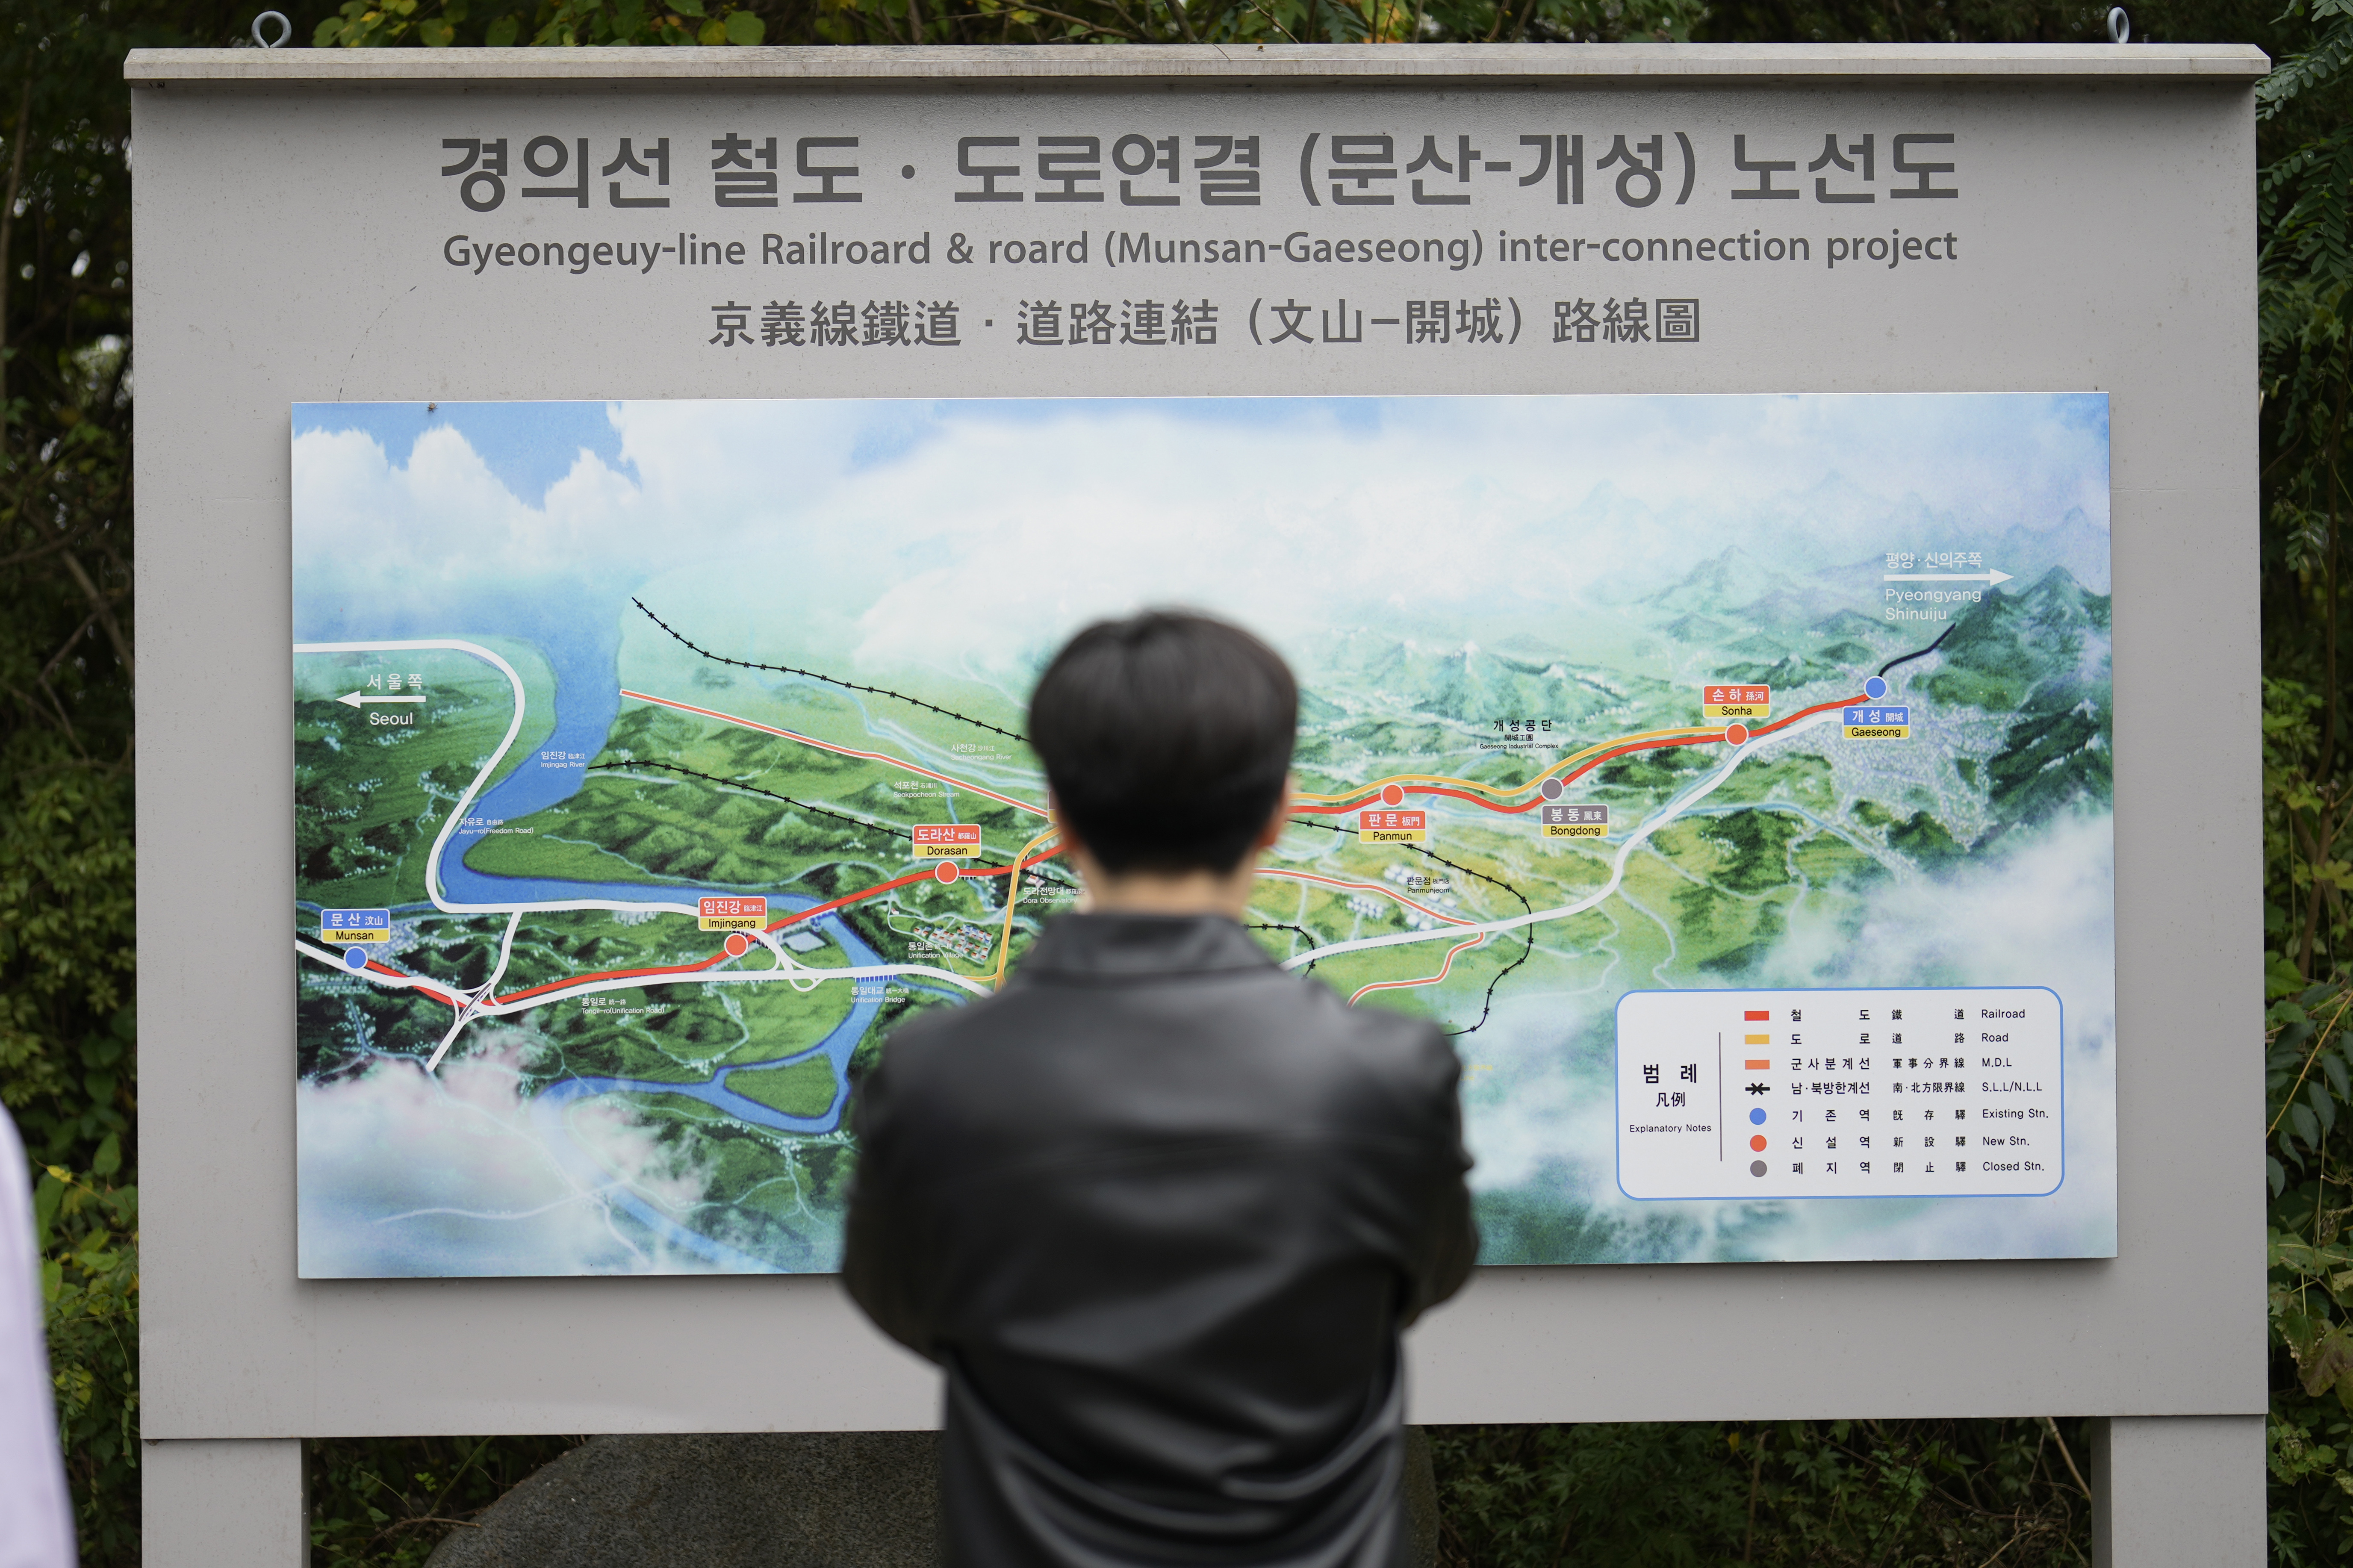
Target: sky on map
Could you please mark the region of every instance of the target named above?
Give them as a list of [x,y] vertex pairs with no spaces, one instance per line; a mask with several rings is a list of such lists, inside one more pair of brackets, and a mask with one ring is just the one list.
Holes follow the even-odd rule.
[[2074,537],[2105,590],[2108,411],[2100,394],[1321,399],[843,401],[297,405],[293,451],[297,598],[365,599],[390,617],[499,594],[614,595],[668,571],[716,564],[731,581],[802,598],[813,582],[862,663],[1020,663],[1082,620],[1150,599],[1212,605],[1281,634],[1310,618],[1413,610],[1433,623],[1660,589],[1726,548],[1794,575],[1858,564],[1894,550],[1979,550],[1999,569],[2004,539]]

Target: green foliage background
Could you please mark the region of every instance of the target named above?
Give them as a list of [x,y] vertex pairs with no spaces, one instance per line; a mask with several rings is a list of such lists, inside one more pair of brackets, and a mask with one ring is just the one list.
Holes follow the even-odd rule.
[[[58,1403],[87,1564],[138,1561],[138,1227],[132,816],[135,652],[130,454],[132,403],[128,105],[119,64],[132,46],[243,47],[256,6],[209,0],[10,0],[0,11],[0,1094],[32,1154]],[[2273,1554],[2284,1565],[2353,1561],[2353,719],[2338,662],[2348,490],[2340,468],[2353,394],[2352,1],[2156,0],[2132,9],[2141,39],[2255,42],[2284,63],[2265,87],[2261,136],[2266,927],[2274,1388],[2270,1432]],[[2079,1422],[2005,1420],[1436,1428],[1447,1562],[1487,1567],[1721,1563],[2027,1565],[2089,1562],[2085,1433]],[[2098,41],[2105,6],[2017,0],[351,0],[290,5],[297,47],[1348,41]],[[321,1564],[421,1563],[437,1538],[574,1439],[427,1437],[311,1444],[314,1560]]]

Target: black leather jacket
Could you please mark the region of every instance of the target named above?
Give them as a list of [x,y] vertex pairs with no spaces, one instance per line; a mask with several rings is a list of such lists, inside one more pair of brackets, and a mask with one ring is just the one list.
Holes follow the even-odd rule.
[[862,1148],[843,1265],[850,1293],[886,1332],[944,1367],[948,1380],[941,1496],[946,1562],[955,1568],[1121,1568],[1129,1564],[1252,1564],[1300,1568],[1390,1568],[1400,1560],[1401,1328],[1464,1282],[1477,1246],[1465,1188],[1454,1054],[1435,1026],[1388,1012],[1348,1009],[1323,984],[1287,975],[1230,920],[1097,914],[1056,921],[997,996],[921,1017],[898,1031],[862,1089],[856,1123]]

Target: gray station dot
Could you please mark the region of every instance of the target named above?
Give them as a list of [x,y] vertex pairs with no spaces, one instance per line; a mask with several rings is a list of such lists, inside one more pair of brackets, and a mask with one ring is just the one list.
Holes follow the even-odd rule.
[[902,178],[911,179],[914,177],[915,171],[913,164],[902,165]]
[[1763,1177],[1767,1173],[1767,1163],[1761,1160],[1751,1162],[1749,1169],[1753,1177]]
[[1563,792],[1562,785],[1557,778],[1547,778],[1543,783],[1541,788],[1544,797],[1548,800],[1557,800]]

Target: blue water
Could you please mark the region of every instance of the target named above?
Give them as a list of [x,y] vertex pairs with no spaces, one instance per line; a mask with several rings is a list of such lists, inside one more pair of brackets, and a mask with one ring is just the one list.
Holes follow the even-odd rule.
[[[445,847],[438,865],[443,889],[454,902],[509,906],[594,899],[623,903],[680,903],[714,890],[713,886],[670,882],[596,882],[490,875],[465,865],[463,856],[490,828],[556,805],[577,793],[587,778],[585,763],[603,750],[618,710],[617,650],[627,594],[607,590],[520,601],[504,595],[457,615],[445,605],[436,624],[366,615],[359,605],[298,601],[298,637],[302,640],[362,640],[462,636],[487,625],[533,645],[548,661],[555,678],[554,728],[515,769],[468,807],[480,826],[459,827]],[[553,1082],[533,1098],[532,1113],[547,1144],[583,1184],[656,1234],[723,1269],[765,1271],[776,1267],[681,1224],[612,1180],[567,1134],[564,1110],[575,1100],[617,1091],[677,1094],[698,1100],[744,1123],[802,1136],[836,1131],[848,1099],[847,1065],[881,1011],[885,984],[877,980],[852,981],[854,1002],[847,1016],[821,1040],[765,1059],[722,1069],[703,1083],[672,1083],[606,1077],[573,1077]],[[788,1065],[819,1056],[827,1060],[835,1079],[833,1099],[824,1115],[788,1117],[727,1087],[733,1072]],[[836,914],[812,921],[813,928],[841,947],[854,967],[884,962]],[[816,899],[769,889],[729,887],[729,892],[765,893],[773,911],[809,908]]]
[[[847,1067],[857,1045],[881,1010],[885,982],[879,978],[850,981],[856,997],[848,1016],[821,1040],[774,1057],[725,1068],[705,1082],[684,1084],[605,1078],[569,1078],[551,1085],[541,1094],[558,1096],[557,1103],[585,1094],[625,1089],[677,1093],[698,1099],[739,1120],[784,1131],[806,1134],[829,1132],[837,1127],[848,1088]],[[835,1075],[836,1093],[828,1112],[815,1118],[788,1117],[724,1087],[733,1071],[778,1067],[821,1054],[827,1058]],[[568,897],[644,902],[675,901],[705,889],[675,885],[569,882],[543,879],[488,878],[474,874],[476,881],[491,885],[487,891],[507,902]],[[810,926],[839,945],[856,967],[881,964],[883,961],[839,915],[825,915]],[[771,912],[808,908],[817,901],[803,896],[769,892]],[[744,962],[755,965],[770,962],[765,951],[756,951]]]
[[[863,993],[871,986],[875,1001],[860,1000],[849,1016],[820,1043],[779,1057],[723,1068],[712,1079],[697,1084],[600,1077],[573,1077],[550,1084],[539,1095],[557,1107],[585,1096],[620,1091],[678,1094],[696,1099],[741,1121],[783,1131],[804,1134],[828,1132],[837,1126],[847,1092],[846,1064],[875,1012],[879,1011],[881,982],[852,982]],[[726,1088],[726,1079],[736,1072],[772,1068],[803,1061],[822,1054],[836,1073],[833,1100],[825,1113],[816,1118],[792,1117]]]
[[[742,1121],[790,1134],[820,1134],[837,1130],[848,1100],[849,1059],[881,1010],[885,982],[879,978],[853,981],[853,1005],[845,1018],[819,1042],[763,1059],[721,1068],[708,1081],[680,1083],[603,1076],[571,1076],[551,1082],[533,1095],[529,1110],[543,1142],[575,1176],[658,1236],[724,1270],[774,1271],[776,1263],[740,1251],[674,1219],[615,1181],[570,1137],[565,1110],[575,1100],[618,1091],[674,1094],[694,1099]],[[786,1066],[822,1056],[834,1076],[831,1101],[822,1116],[790,1117],[730,1089],[726,1080],[735,1072]],[[479,894],[509,901],[590,897],[636,902],[675,901],[699,889],[675,885],[565,882],[554,879],[495,878],[468,873]],[[810,925],[840,945],[856,967],[878,963],[881,959],[838,916],[828,914]],[[817,901],[805,897],[770,892],[770,910],[804,909]],[[747,960],[754,964],[768,962],[765,952],[755,951]]]
[[586,763],[603,751],[618,710],[617,630],[608,626],[601,636],[573,635],[538,645],[554,672],[554,729],[521,763],[472,804],[467,815],[484,826],[460,826],[446,846],[441,867],[444,887],[458,902],[491,901],[487,895],[461,890],[463,883],[510,886],[515,879],[484,878],[463,866],[464,853],[488,834],[491,826],[523,817],[563,802],[579,790],[587,779]]

